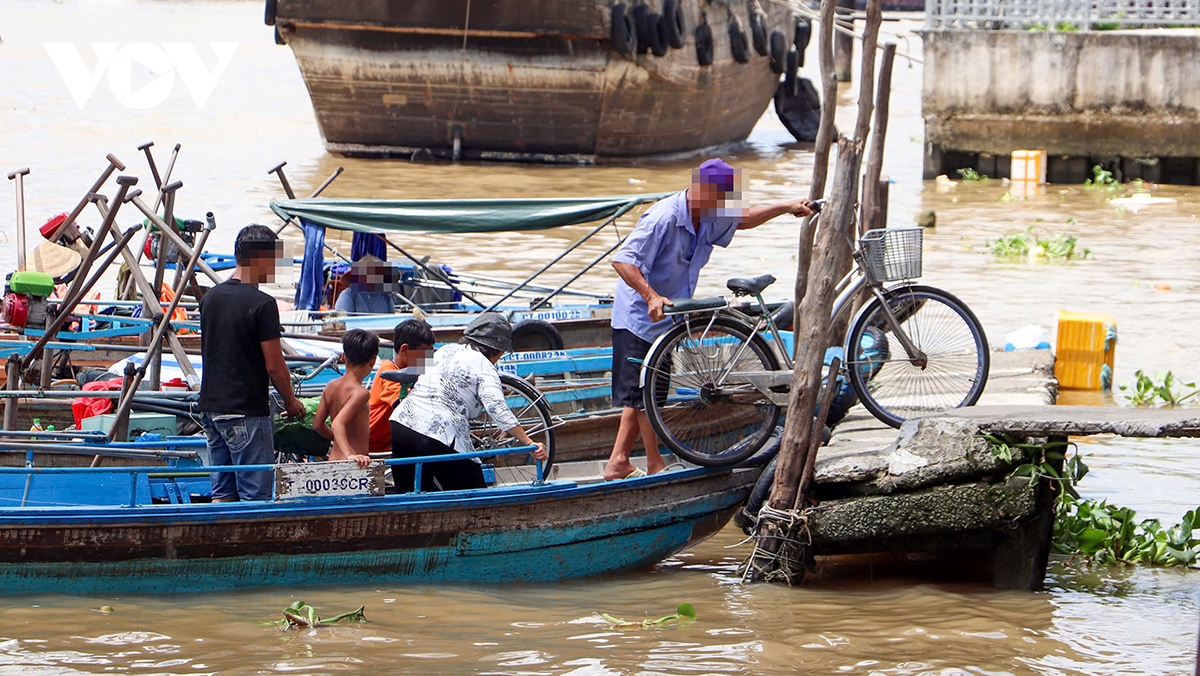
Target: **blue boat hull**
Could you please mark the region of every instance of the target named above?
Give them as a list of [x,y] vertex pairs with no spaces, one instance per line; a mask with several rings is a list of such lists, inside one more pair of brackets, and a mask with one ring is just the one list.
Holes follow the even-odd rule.
[[533,582],[566,579],[645,568],[719,531],[746,498],[758,473],[753,470],[694,470],[584,486],[569,483],[417,496],[310,499],[290,502],[132,507],[17,509],[0,510],[0,594],[45,593],[173,593],[274,585],[323,585],[428,582]]

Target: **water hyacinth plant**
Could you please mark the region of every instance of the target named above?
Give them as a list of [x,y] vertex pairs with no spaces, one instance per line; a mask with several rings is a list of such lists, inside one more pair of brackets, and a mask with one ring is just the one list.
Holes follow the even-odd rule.
[[1158,519],[1137,520],[1134,510],[1109,504],[1103,500],[1080,500],[1069,495],[1064,495],[1059,506],[1054,528],[1053,547],[1060,553],[1081,557],[1090,564],[1103,565],[1139,563],[1164,566],[1195,564],[1200,554],[1200,534],[1196,530],[1200,525],[1200,508],[1189,510],[1178,524],[1165,528]]
[[981,174],[973,168],[967,167],[969,168],[961,168],[957,170],[957,172],[963,181],[984,181],[989,180],[988,176]]
[[[1086,259],[1091,253],[1089,249],[1078,247],[1078,237],[1068,232],[1060,232],[1044,240],[1033,226],[1029,226],[1024,233],[1006,233],[994,242],[987,243],[987,249],[992,255],[1005,258],[1026,257],[1033,259],[1058,260]],[[1069,220],[1067,224],[1073,224],[1074,220]]]
[[1011,476],[1028,477],[1031,484],[1043,480],[1054,482],[1058,486],[1052,544],[1055,551],[1094,565],[1139,564],[1166,566],[1195,565],[1200,558],[1200,508],[1187,512],[1178,524],[1165,528],[1157,518],[1137,521],[1135,510],[1108,504],[1106,500],[1082,499],[1075,487],[1089,471],[1075,445],[1060,441],[1043,444],[1022,443],[1004,436],[982,435],[988,443],[992,456],[1009,464],[1016,458],[1028,460],[1013,470]]
[[1136,370],[1135,374],[1136,380],[1133,384],[1121,384],[1118,389],[1128,392],[1124,398],[1135,406],[1146,407],[1160,405],[1170,407],[1180,406],[1200,396],[1200,389],[1197,389],[1195,382],[1177,383],[1172,371],[1157,374],[1153,379],[1141,370]]

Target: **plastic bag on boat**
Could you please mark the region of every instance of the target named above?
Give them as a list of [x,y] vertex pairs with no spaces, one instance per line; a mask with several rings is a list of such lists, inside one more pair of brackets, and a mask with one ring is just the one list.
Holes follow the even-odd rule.
[[290,420],[280,414],[273,417],[273,442],[277,455],[283,454],[286,460],[290,461],[310,456],[321,457],[327,456],[332,442],[313,430],[315,414],[320,402],[320,397],[300,398],[304,406],[304,414],[299,420]]
[[[92,398],[83,397],[72,400],[72,410],[76,429],[80,428],[84,419],[108,413],[114,409],[114,403],[112,399],[102,398]],[[83,391],[120,391],[123,379],[118,379],[95,381],[83,384]]]

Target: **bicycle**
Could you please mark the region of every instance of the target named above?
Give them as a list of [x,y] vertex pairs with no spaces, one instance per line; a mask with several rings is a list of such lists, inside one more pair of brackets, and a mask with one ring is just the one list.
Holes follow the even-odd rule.
[[[753,296],[758,306],[733,307],[724,297],[677,300],[663,311],[681,320],[653,342],[644,360],[641,373],[645,409],[657,437],[678,456],[701,466],[733,465],[755,454],[772,434],[786,403],[794,361],[781,333],[790,327],[793,309],[791,301],[772,312],[762,298],[762,291],[776,280],[771,275],[729,279],[726,286],[737,296]],[[864,289],[869,298],[851,321],[843,344],[843,362],[838,376],[847,378],[862,405],[879,420],[895,428],[913,416],[975,404],[985,388],[990,362],[987,340],[979,320],[963,302],[946,291],[910,282],[921,276],[921,227],[870,230],[859,239],[853,254],[854,267],[839,282],[830,320],[836,325]]]
[[[545,480],[551,476],[554,460],[556,424],[552,416],[550,407],[543,393],[526,380],[506,373],[500,373],[501,385],[507,402],[522,428],[533,441],[545,444],[549,458],[542,463],[541,479]],[[528,456],[516,455],[498,456],[493,467],[497,484],[535,483],[538,479],[537,462],[530,453]],[[512,448],[523,444],[499,428],[487,413],[483,412],[469,424],[474,447],[477,451]]]

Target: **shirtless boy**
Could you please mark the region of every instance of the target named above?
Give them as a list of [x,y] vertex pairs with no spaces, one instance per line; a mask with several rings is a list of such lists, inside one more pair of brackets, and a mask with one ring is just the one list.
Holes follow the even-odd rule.
[[342,338],[343,356],[347,373],[325,386],[314,420],[314,429],[323,436],[333,441],[329,461],[353,460],[362,469],[368,468],[370,461],[368,453],[370,430],[369,421],[368,392],[362,385],[362,381],[375,365],[380,342],[376,335],[360,329],[354,329],[347,332]]

